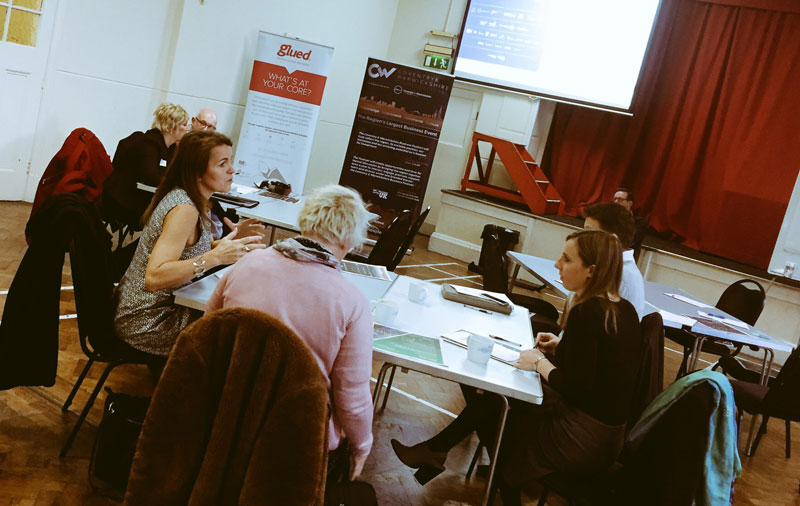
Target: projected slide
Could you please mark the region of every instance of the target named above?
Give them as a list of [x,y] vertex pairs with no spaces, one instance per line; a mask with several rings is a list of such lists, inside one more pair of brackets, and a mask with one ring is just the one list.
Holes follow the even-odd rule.
[[549,97],[624,111],[629,110],[660,0],[494,0],[471,0],[467,7],[454,72],[456,78],[509,88]]

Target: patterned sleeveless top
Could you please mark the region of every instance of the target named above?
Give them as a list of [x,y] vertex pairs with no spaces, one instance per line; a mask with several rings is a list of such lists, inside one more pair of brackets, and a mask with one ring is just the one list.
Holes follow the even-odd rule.
[[[134,348],[156,355],[167,356],[181,331],[190,323],[201,316],[201,312],[174,304],[172,292],[177,289],[190,283],[189,281],[172,288],[150,292],[145,289],[145,271],[150,255],[157,240],[162,233],[164,220],[169,211],[179,204],[193,204],[187,193],[182,188],[175,188],[163,197],[156,207],[143,231],[136,251],[131,263],[119,284],[115,323],[115,328],[119,336]],[[183,260],[196,257],[211,250],[212,229],[210,224],[200,219],[202,234],[194,245],[184,248],[179,259]]]

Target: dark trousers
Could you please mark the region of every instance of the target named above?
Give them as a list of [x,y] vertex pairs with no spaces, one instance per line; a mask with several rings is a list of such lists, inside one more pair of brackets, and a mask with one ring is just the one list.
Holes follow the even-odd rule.
[[[475,431],[482,442],[487,448],[494,448],[500,414],[502,410],[502,400],[498,395],[490,392],[479,393],[477,388],[461,385],[461,389],[467,404],[456,419],[435,436],[425,443],[433,451],[448,451]],[[539,406],[511,399],[509,403],[510,409],[503,440],[499,453],[493,488],[499,490],[504,506],[513,506],[521,504],[520,488],[509,484],[503,472],[503,465],[506,460],[519,460],[513,456],[520,442],[516,434],[525,431],[525,421],[535,416],[541,416],[553,410],[549,403]]]

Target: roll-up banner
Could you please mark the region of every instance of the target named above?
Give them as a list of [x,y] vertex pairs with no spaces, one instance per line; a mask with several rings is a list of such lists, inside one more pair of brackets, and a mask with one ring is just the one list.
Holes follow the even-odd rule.
[[313,139],[327,77],[334,48],[302,40],[260,31],[235,159],[236,174],[234,179],[237,183],[248,186],[259,183],[264,180],[278,180],[291,184],[293,193],[302,193]]
[[[416,216],[420,212],[453,81],[451,76],[370,58],[367,63],[362,88],[340,179],[340,184],[351,187],[360,192],[371,211],[381,216],[376,225],[377,229],[384,229],[399,212],[408,209]],[[371,229],[376,234],[381,230]]]

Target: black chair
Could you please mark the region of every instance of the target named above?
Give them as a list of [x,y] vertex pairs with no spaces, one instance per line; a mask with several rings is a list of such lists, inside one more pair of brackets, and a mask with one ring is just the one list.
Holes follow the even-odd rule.
[[373,265],[381,265],[389,268],[392,264],[411,226],[412,216],[410,210],[404,210],[396,216],[386,229],[380,235],[368,256],[365,257],[354,253],[348,254],[345,259],[366,263]]
[[[794,349],[775,378],[766,385],[758,384],[759,377],[754,378],[748,374],[744,376],[757,381],[752,382],[735,379],[731,381],[737,405],[739,409],[739,419],[744,411],[753,415],[753,420],[748,434],[747,451],[748,456],[754,454],[763,435],[766,431],[769,418],[774,417],[785,420],[785,457],[790,459],[791,451],[791,436],[790,429],[792,421],[800,421],[800,362],[800,347]],[[762,415],[762,422],[754,439],[754,434],[756,415]]]
[[527,308],[531,313],[531,322],[534,335],[539,332],[549,332],[558,333],[560,330],[558,326],[559,312],[554,306],[545,300],[520,294],[509,293],[508,286],[508,266],[507,259],[502,248],[500,236],[493,233],[484,238],[482,251],[484,256],[483,271],[483,289],[489,291],[503,293],[507,295],[514,304]]
[[[763,309],[766,297],[764,288],[758,282],[748,279],[741,279],[728,286],[717,301],[715,307],[742,321],[754,326]],[[669,328],[666,332],[667,338],[683,346],[684,350],[682,361],[677,374],[676,379],[686,374],[686,369],[689,357],[696,337],[690,332],[680,329]],[[741,351],[742,345],[738,345],[733,349],[721,343],[710,340],[705,340],[700,351],[721,356],[734,356]],[[759,348],[753,347],[754,351]]]
[[653,426],[637,447],[627,443],[617,464],[606,472],[590,474],[556,472],[545,476],[538,480],[543,489],[537,505],[544,506],[551,491],[562,497],[572,506],[597,505],[641,505],[670,506],[693,505],[704,482],[703,473],[709,429],[709,419],[715,404],[716,391],[707,381],[695,385],[671,406]]
[[387,268],[393,272],[400,263],[419,230],[424,223],[432,207],[428,206],[417,218],[409,230],[404,240],[391,263]]
[[632,428],[644,410],[663,390],[664,329],[662,316],[656,312],[644,316],[641,321],[642,345],[644,349],[642,357],[642,363],[639,370],[631,406],[627,420],[627,429]]
[[115,334],[113,322],[114,314],[112,274],[110,268],[110,252],[106,249],[98,249],[74,243],[70,250],[70,261],[72,272],[80,343],[81,349],[89,359],[62,407],[63,412],[67,411],[91,367],[95,362],[106,363],[106,367],[98,380],[60,453],[61,458],[66,455],[111,371],[118,366],[124,364],[149,364],[155,357],[130,347]]

